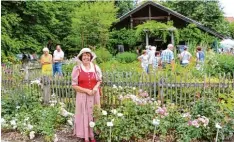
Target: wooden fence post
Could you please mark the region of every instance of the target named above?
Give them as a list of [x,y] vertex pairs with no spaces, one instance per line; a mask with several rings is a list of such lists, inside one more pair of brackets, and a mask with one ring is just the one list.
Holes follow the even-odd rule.
[[43,76],[42,79],[42,86],[43,92],[42,90],[43,94],[43,103],[45,104],[49,104],[50,99],[51,95],[50,86],[50,78],[47,76]]

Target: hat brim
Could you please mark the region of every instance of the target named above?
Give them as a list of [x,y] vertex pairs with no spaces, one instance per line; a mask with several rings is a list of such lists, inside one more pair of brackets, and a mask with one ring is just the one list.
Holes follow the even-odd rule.
[[79,59],[81,58],[79,57],[81,57],[83,53],[90,53],[92,56],[91,62],[95,60],[97,56],[96,55],[95,53],[91,51],[92,52],[88,51],[83,51],[81,50],[79,54],[77,56],[78,61],[81,62],[83,61]]

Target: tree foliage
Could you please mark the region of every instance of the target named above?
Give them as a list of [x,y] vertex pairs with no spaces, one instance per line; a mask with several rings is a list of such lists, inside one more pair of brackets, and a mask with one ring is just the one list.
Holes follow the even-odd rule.
[[202,1],[171,1],[168,0],[162,4],[172,9],[190,18],[199,22],[205,26],[226,35],[229,35],[228,23],[226,22],[224,18],[222,9],[219,3],[219,1],[210,1],[206,0]]
[[63,2],[38,2],[28,1],[30,2],[24,1],[19,2],[11,1],[5,1],[1,3],[2,9],[2,20],[1,18],[2,24],[2,50],[6,55],[18,53],[23,52],[36,52],[40,53],[43,46],[46,46],[49,40],[53,41],[53,45],[58,43],[62,43],[64,39],[68,36],[71,29],[69,14],[72,10],[74,6],[78,5],[78,2],[71,2],[67,3]]
[[106,44],[109,37],[109,28],[111,27],[112,23],[116,21],[116,14],[118,9],[114,6],[114,2],[84,2],[86,3],[82,3],[80,7],[75,8],[72,19],[72,35],[70,36],[72,40],[73,40],[78,44],[76,44],[77,49],[91,45],[91,46],[98,45],[105,47]]
[[[124,45],[129,47],[129,49],[131,49],[136,45],[137,41],[137,36],[136,38],[135,33],[136,31],[132,29],[128,29],[125,28],[118,30],[112,30],[110,33],[110,37],[108,43],[108,47],[112,48],[117,46],[118,45]],[[112,52],[114,52],[113,50]]]
[[117,17],[120,17],[128,12],[133,9],[135,4],[134,1],[130,0],[132,1],[117,0],[119,1],[115,1],[116,8],[117,6],[119,8],[117,13]]
[[230,30],[230,34],[233,40],[234,38],[234,22],[232,22],[232,24],[231,22],[229,26]]
[[215,37],[211,36],[197,28],[197,26],[193,24],[189,24],[188,26],[184,28],[179,30],[180,39],[181,41],[192,42],[195,44],[210,44],[214,41]]

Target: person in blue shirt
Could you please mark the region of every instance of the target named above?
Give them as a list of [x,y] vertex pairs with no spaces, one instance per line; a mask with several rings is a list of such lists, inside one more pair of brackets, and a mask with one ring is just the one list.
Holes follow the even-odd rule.
[[162,51],[161,56],[162,67],[165,68],[167,64],[168,65],[169,63],[169,65],[173,65],[172,64],[174,60],[174,56],[173,51],[174,46],[172,44],[168,44],[167,49]]

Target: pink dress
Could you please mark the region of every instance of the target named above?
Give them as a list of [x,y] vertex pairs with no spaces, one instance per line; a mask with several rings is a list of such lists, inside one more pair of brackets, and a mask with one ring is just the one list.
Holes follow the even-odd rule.
[[[74,135],[80,138],[84,138],[86,140],[84,141],[89,141],[89,138],[94,138],[94,135],[93,130],[89,125],[90,122],[93,121],[93,111],[94,105],[99,105],[100,107],[100,96],[99,91],[96,95],[92,96],[88,95],[89,94],[77,92],[76,95],[76,106],[75,111],[74,130]],[[101,75],[99,67],[91,63],[91,68],[89,71],[85,71],[85,69],[82,65],[80,66],[76,66],[73,68],[72,75],[72,85],[74,86],[78,86],[92,90],[93,88],[100,79]],[[96,68],[98,68],[100,72],[97,72]]]

